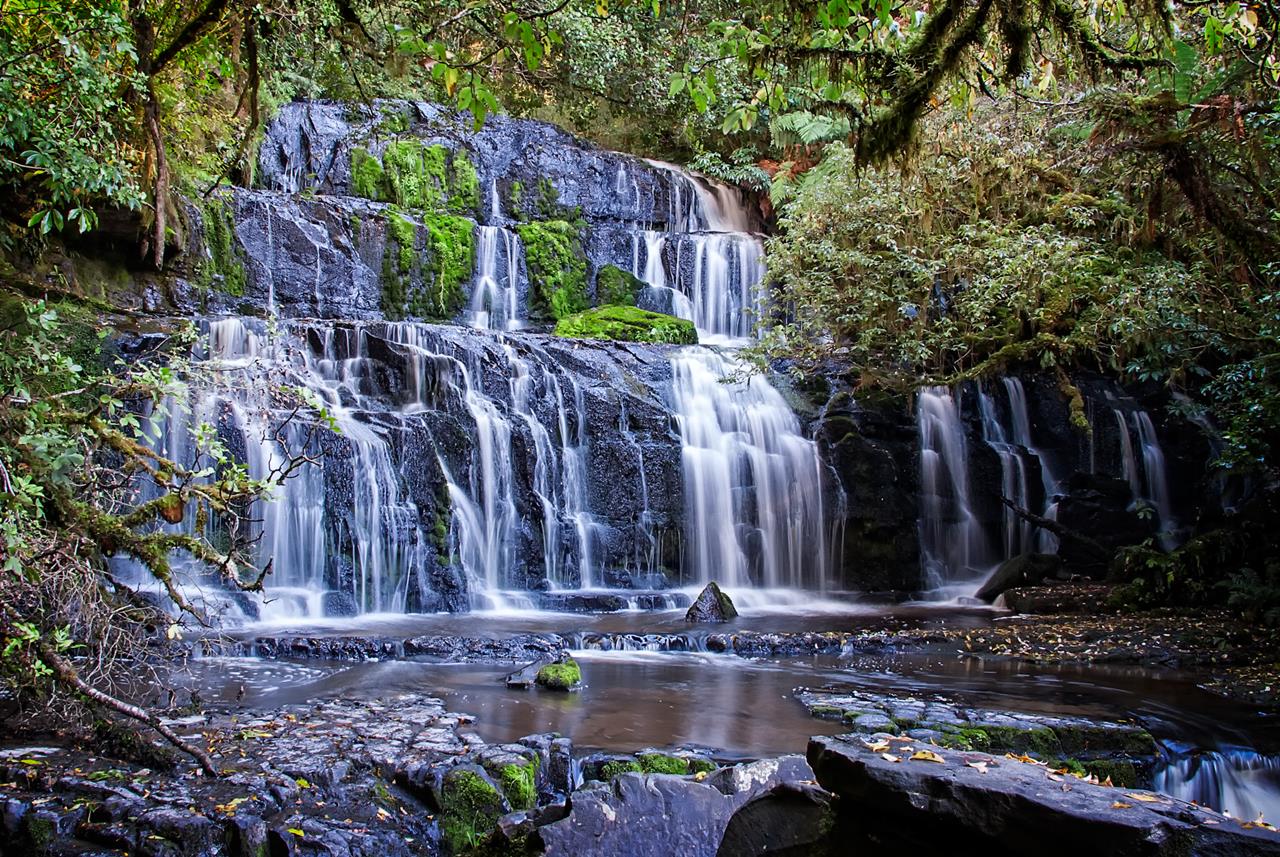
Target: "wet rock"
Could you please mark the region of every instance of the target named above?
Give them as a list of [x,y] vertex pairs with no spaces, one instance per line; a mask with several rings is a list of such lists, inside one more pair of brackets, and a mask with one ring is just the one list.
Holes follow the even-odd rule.
[[1077,857],[1081,854],[1150,855],[1280,855],[1280,834],[1255,827],[1251,828],[1215,812],[1149,792],[1126,791],[1051,774],[1042,766],[982,754],[941,751],[942,761],[890,761],[863,746],[857,738],[821,737],[812,739],[807,753],[819,784],[837,796],[836,822],[847,829],[892,845],[891,853],[970,853],[1038,857]]
[[506,686],[510,688],[527,689],[533,686],[540,671],[545,667],[553,663],[553,659],[543,659],[529,664],[517,671],[508,675],[505,680]]
[[737,617],[738,613],[729,596],[722,591],[716,582],[712,581],[707,584],[689,608],[684,619],[692,623],[721,623],[729,621]]
[[[690,777],[622,772],[614,775],[609,783],[593,783],[572,794],[568,818],[539,827],[537,834],[547,854],[583,857],[626,854],[630,857],[656,855],[715,855],[732,816],[745,804],[785,782],[811,778],[811,770],[801,757],[787,757],[721,769],[700,783]],[[610,764],[640,766],[634,757],[616,756],[606,763],[603,756],[584,762],[584,769],[590,764],[604,769]]]
[[1024,554],[1006,560],[1000,564],[974,596],[978,599],[990,603],[1007,590],[1018,586],[1033,585],[1047,578],[1056,576],[1063,566],[1062,559],[1056,555],[1036,554]]

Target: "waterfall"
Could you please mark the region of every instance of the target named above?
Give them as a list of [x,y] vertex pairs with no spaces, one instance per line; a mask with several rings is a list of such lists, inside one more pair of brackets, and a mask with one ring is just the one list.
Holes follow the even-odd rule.
[[[1178,525],[1173,512],[1173,506],[1167,483],[1167,466],[1153,421],[1145,410],[1139,409],[1128,415],[1122,409],[1113,407],[1120,447],[1122,476],[1129,484],[1135,505],[1150,508],[1157,518],[1158,541],[1167,550],[1177,547],[1178,540],[1175,532]],[[1134,434],[1138,440],[1135,448]]]
[[685,494],[686,566],[695,582],[715,580],[726,586],[755,586],[822,589],[826,586],[830,556],[823,505],[821,463],[814,443],[802,436],[797,419],[778,392],[760,376],[726,382],[746,369],[730,356],[707,348],[686,349],[673,358],[674,409],[681,436]]
[[[982,422],[983,440],[1000,456],[1002,475],[1002,495],[1020,508],[1030,510],[1027,469],[1022,450],[1007,438],[997,412],[993,398],[984,387],[979,387],[979,399]],[[1012,509],[1005,506],[1003,513],[1003,556],[1008,557],[1016,556],[1026,551],[1031,542],[1033,528]]]
[[1172,753],[1154,773],[1153,786],[1155,790],[1182,800],[1190,801],[1229,813],[1240,820],[1251,821],[1261,816],[1272,821],[1280,817],[1280,756],[1266,756],[1247,748],[1228,747],[1213,751],[1187,752],[1181,747],[1171,747]]
[[969,489],[967,449],[963,426],[956,401],[951,391],[944,387],[926,387],[919,392],[917,400],[917,423],[921,446],[920,475],[920,541],[927,589],[934,591],[945,591],[959,587],[974,591],[995,562],[981,524],[974,513]]
[[519,311],[520,297],[519,290],[521,259],[522,253],[519,239],[515,232],[499,226],[483,226],[477,226],[476,268],[468,311],[468,322],[472,327],[514,330],[520,327]]

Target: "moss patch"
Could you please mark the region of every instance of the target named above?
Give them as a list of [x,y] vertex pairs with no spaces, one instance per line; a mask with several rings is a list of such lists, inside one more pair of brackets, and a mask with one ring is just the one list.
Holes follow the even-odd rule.
[[561,319],[557,324],[555,330],[556,335],[564,337],[678,344],[697,344],[697,331],[691,321],[627,306],[603,306],[581,312]]
[[612,265],[606,265],[597,273],[596,288],[597,304],[602,305],[618,305],[635,306],[638,292],[645,287],[645,283],[628,272]]
[[201,207],[201,211],[206,257],[200,265],[195,278],[196,290],[204,295],[213,289],[238,298],[244,294],[247,278],[244,262],[235,242],[233,207],[225,200],[219,197],[211,197]]
[[536,307],[541,314],[558,320],[587,309],[587,264],[578,228],[567,222],[559,220],[518,225],[517,230],[523,244]]
[[535,679],[536,683],[550,689],[567,691],[572,689],[581,683],[581,674],[580,667],[574,659],[566,658],[563,662],[548,664],[540,669]]
[[600,771],[602,779],[607,782],[622,774],[632,772],[643,772],[640,764],[635,761],[624,761],[616,760],[605,763],[602,767]]
[[453,853],[462,853],[482,842],[504,812],[504,800],[493,783],[476,771],[461,767],[450,770],[444,777],[442,786],[440,827],[443,839]]
[[681,757],[657,753],[639,755],[639,762],[641,770],[646,773],[653,773],[683,775],[689,773],[689,763],[687,759]]
[[387,218],[387,242],[384,250],[382,272],[382,309],[388,319],[397,320],[410,316],[446,321],[460,311],[466,300],[465,288],[474,270],[475,244],[472,221],[457,216],[434,214],[423,217],[426,235],[425,257],[418,245],[419,226],[400,214],[392,211]]
[[364,148],[356,147],[351,151],[351,192],[357,196],[373,200],[384,200],[386,180],[381,163]]
[[471,160],[464,152],[458,151],[452,156],[450,168],[450,191],[448,203],[449,210],[458,213],[473,213],[478,210],[480,201],[478,172]]
[[518,764],[514,763],[503,766],[499,773],[499,781],[505,795],[513,810],[531,809],[536,805],[535,766],[533,760]]

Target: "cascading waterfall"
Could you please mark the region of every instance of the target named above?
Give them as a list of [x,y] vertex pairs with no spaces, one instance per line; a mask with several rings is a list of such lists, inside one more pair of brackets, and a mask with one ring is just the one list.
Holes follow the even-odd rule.
[[[1050,519],[1056,518],[1056,504],[1053,499],[1056,483],[1046,457],[1039,452],[1032,440],[1025,391],[1019,378],[1004,377],[1001,384],[1006,396],[1009,417],[1007,422],[1003,419],[995,395],[986,385],[978,385],[978,391],[983,439],[1000,457],[1002,474],[1002,494],[1017,506]],[[1007,506],[1003,512],[1002,530],[1003,538],[1001,558],[1010,558],[1030,551],[1053,552],[1057,546],[1057,537],[1044,530],[1039,530]],[[1035,495],[1037,488],[1042,490],[1043,505]]]
[[1190,801],[1222,811],[1242,820],[1251,821],[1261,816],[1272,821],[1280,817],[1280,756],[1260,754],[1253,750],[1239,747],[1227,747],[1217,750],[1196,752],[1187,747],[1171,747],[1169,756],[1153,775],[1153,789],[1179,799]]
[[476,270],[468,312],[468,323],[473,327],[513,330],[520,328],[519,309],[519,288],[521,248],[518,236],[512,231],[499,226],[477,225]]
[[[822,466],[815,444],[803,436],[797,419],[780,394],[762,376],[730,381],[748,370],[727,353],[701,347],[685,349],[673,358],[673,401],[681,436],[685,500],[685,576],[702,584],[713,579],[729,587],[757,586],[826,589],[832,550],[824,511]],[[695,322],[701,340],[717,340],[731,347],[752,334],[758,287],[764,273],[761,239],[750,233],[747,213],[728,188],[702,183],[666,165],[657,164],[677,175],[668,213],[668,233],[643,230],[644,256],[640,258],[639,239],[634,241],[633,272],[653,290],[672,289],[684,299],[672,302],[673,312]],[[676,247],[674,276],[669,278],[664,261],[665,247]],[[689,208],[681,191],[689,189]]]
[[822,494],[821,465],[813,443],[802,436],[797,419],[778,392],[760,377],[724,383],[745,370],[729,356],[706,349],[691,349],[673,358],[675,407],[683,448],[686,517],[687,565],[697,583],[716,580],[725,585],[824,589],[827,581],[829,550]]
[[926,387],[919,392],[916,405],[921,450],[920,471],[920,541],[927,590],[945,594],[960,590],[970,591],[976,588],[995,562],[983,528],[973,510],[973,503],[969,492],[968,459],[963,425],[953,392],[945,387]]
[[1120,408],[1112,408],[1120,444],[1122,476],[1129,484],[1135,504],[1149,508],[1156,515],[1158,538],[1164,548],[1171,549],[1177,545],[1176,529],[1178,525],[1173,512],[1173,506],[1167,483],[1167,469],[1163,451],[1151,417],[1145,410],[1138,409],[1129,414]]

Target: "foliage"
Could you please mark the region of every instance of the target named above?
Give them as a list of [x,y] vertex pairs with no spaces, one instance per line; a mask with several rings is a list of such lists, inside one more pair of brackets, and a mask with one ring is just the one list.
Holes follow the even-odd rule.
[[234,206],[230,200],[219,197],[213,197],[206,201],[201,210],[206,258],[201,261],[196,281],[197,287],[205,293],[212,288],[237,297],[243,295],[247,277],[245,265],[235,240],[234,227]]
[[558,320],[586,309],[588,305],[587,288],[587,266],[578,227],[563,220],[551,220],[518,225],[516,229],[524,246],[526,262],[535,300],[540,311],[545,315]]
[[555,335],[563,337],[677,344],[696,344],[698,340],[695,327],[690,321],[629,306],[605,305],[561,318],[555,328]]
[[[178,588],[175,562],[184,555],[204,564],[226,587],[260,590],[265,572],[256,569],[252,538],[236,523],[254,500],[266,494],[309,459],[291,458],[256,480],[221,447],[209,426],[196,429],[199,445],[191,461],[172,461],[155,452],[147,443],[148,424],[138,414],[180,389],[181,379],[191,371],[176,352],[165,353],[161,364],[107,358],[96,346],[67,347],[70,333],[99,340],[81,310],[70,311],[3,293],[0,314],[0,532],[4,559],[0,574],[0,677],[22,699],[47,706],[51,694],[72,710],[85,704],[144,721],[209,767],[203,751],[189,746],[157,720],[108,693],[121,678],[136,679],[142,639],[152,629],[173,623],[137,594],[133,586],[115,577],[107,561],[113,555],[131,556],[180,613],[203,622],[204,618]],[[172,344],[180,349],[190,342],[190,331],[178,331]],[[191,527],[178,531],[161,525],[189,518]],[[64,324],[62,313],[83,319]],[[74,360],[75,353],[89,353],[92,359]]]

